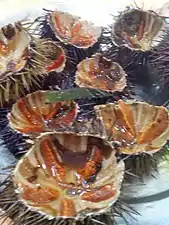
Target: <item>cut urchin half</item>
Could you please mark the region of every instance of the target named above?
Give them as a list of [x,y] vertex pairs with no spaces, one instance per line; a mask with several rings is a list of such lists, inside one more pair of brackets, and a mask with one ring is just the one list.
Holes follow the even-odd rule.
[[83,20],[76,16],[74,16],[66,12],[63,12],[56,10],[49,14],[49,23],[56,37],[63,43],[72,45],[78,48],[87,48],[95,44],[100,36],[101,34],[101,28],[96,26],[92,23]]
[[10,126],[15,130],[20,132],[23,133],[32,134],[50,131],[54,129],[56,129],[61,126],[66,126],[71,125],[77,114],[78,108],[77,104],[73,101],[66,101],[49,104],[45,103],[45,97],[46,91],[38,91],[33,93],[29,94],[23,98],[19,99],[13,106],[11,111],[8,116]]
[[139,9],[130,9],[123,12],[122,12],[116,20],[112,27],[112,37],[116,44],[121,45],[128,47],[132,49],[143,51],[147,51],[151,50],[152,47],[158,45],[159,42],[164,32],[165,22],[165,20],[160,16],[154,12],[152,11],[146,11]]
[[99,89],[106,91],[114,92],[119,91],[119,92],[123,91],[126,85],[126,75],[124,71],[120,65],[119,64],[108,59],[102,55],[98,53],[91,58],[86,59],[79,63],[77,67],[75,82],[78,86],[83,87]]
[[[8,101],[12,96],[10,95],[14,95],[18,96],[19,88],[21,84],[21,82],[17,79],[20,72],[26,65],[30,56],[30,42],[31,40],[29,35],[22,27],[20,23],[15,23],[14,25],[10,24],[0,29],[0,102]],[[14,83],[15,85],[12,84]],[[13,92],[14,89],[14,94]]]
[[36,143],[18,163],[13,174],[13,180],[20,199],[32,210],[44,215],[48,218],[60,217],[63,218],[84,218],[90,215],[104,213],[116,202],[120,193],[120,189],[124,171],[124,163],[121,161],[117,163],[114,150],[110,144],[99,138],[92,136],[86,136],[73,133],[48,133],[39,138]]
[[62,72],[65,67],[66,60],[66,56],[64,50],[56,43],[52,41],[47,41],[43,44],[45,45],[44,47],[48,49],[48,52],[49,56],[47,58],[48,63],[47,64],[45,68],[45,70],[47,73],[54,72],[58,72],[56,73]]
[[157,152],[166,144],[169,137],[169,115],[168,110],[164,107],[151,105],[147,103],[143,102],[137,102],[133,101],[127,102],[121,100],[116,103],[112,103],[104,105],[95,106],[95,110],[98,117],[103,122],[105,127],[107,131],[108,140],[118,144],[120,153],[127,154],[136,154],[147,153],[152,154]]
[[21,70],[25,67],[29,54],[30,37],[29,36],[24,29],[23,30],[19,23],[15,23],[14,25],[10,24],[0,29],[0,81],[2,81],[7,77],[8,77],[10,73],[15,73]]
[[13,25],[8,25],[0,29],[0,102],[2,106],[4,103],[15,100],[26,92],[30,92],[31,88],[35,88],[35,86],[40,86],[40,82],[39,78],[48,75],[48,73],[53,71],[60,72],[64,69],[66,58],[65,54],[61,47],[56,44],[56,43],[46,39],[42,40],[29,34],[29,30],[23,28],[21,23],[16,23]]

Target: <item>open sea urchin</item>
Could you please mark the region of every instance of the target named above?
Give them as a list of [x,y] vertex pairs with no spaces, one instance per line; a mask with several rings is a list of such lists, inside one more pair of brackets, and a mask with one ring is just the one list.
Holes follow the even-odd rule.
[[15,25],[10,24],[0,29],[0,77],[0,102],[2,106],[6,102],[12,101],[16,99],[20,96],[29,91],[36,86],[40,86],[39,78],[49,74],[47,73],[54,70],[58,72],[62,71],[64,67],[66,58],[64,53],[62,49],[57,45],[55,43],[48,40],[42,40],[36,37],[29,34],[29,29],[22,28],[22,23],[17,23],[13,24]]
[[[30,209],[44,213],[48,218],[57,216],[65,218],[72,217],[83,218],[93,213],[98,214],[107,210],[117,199],[119,194],[124,168],[124,164],[121,162],[117,164],[114,152],[110,145],[106,144],[99,138],[82,135],[65,133],[54,133],[42,136],[33,147],[19,162],[14,171],[14,182],[17,186],[20,197]],[[111,174],[106,172],[112,170]]]
[[139,9],[132,9],[130,10],[126,10],[125,12],[121,13],[113,25],[112,32],[112,38],[114,38],[114,41],[120,45],[123,45],[128,47],[132,49],[143,51],[150,51],[153,46],[158,44],[159,42],[159,38],[162,36],[165,23],[165,20],[160,16],[154,12],[152,11],[146,11]]
[[144,152],[150,153],[154,153],[158,151],[166,144],[169,137],[169,115],[168,111],[165,107],[159,106],[155,106],[142,102],[125,102],[121,100],[116,103],[98,106],[95,106],[95,109],[98,116],[103,122],[106,128],[109,141],[119,142],[121,145],[119,151],[124,154],[138,154]]
[[46,132],[57,129],[60,126],[67,125],[67,126],[71,124],[75,118],[77,114],[77,111],[78,107],[76,103],[72,101],[61,101],[57,103],[49,104],[48,105],[45,101],[45,96],[46,92],[44,91],[39,91],[29,94],[23,98],[19,99],[13,106],[11,111],[8,116],[10,124],[10,125],[14,130],[19,131],[22,133],[33,134],[38,134],[44,132]]
[[123,91],[126,85],[126,75],[122,68],[120,65],[107,59],[107,58],[102,56],[102,55],[97,53],[91,58],[86,59],[81,62],[78,64],[77,69],[75,81],[78,86],[83,87],[93,88],[100,89],[105,91],[114,92],[119,91],[119,92]]
[[68,13],[55,10],[49,14],[49,23],[56,36],[59,40],[65,44],[69,44],[73,45],[78,48],[88,48],[91,46],[95,43],[96,43],[101,34],[101,28],[97,27],[93,24],[88,22],[89,21],[84,21],[78,17],[72,15]]
[[95,106],[96,113],[98,117],[103,123],[106,129],[107,133],[107,138],[117,149],[118,153],[126,158],[126,162],[127,168],[141,177],[143,176],[143,174],[149,175],[152,169],[157,169],[158,161],[165,151],[163,149],[169,138],[169,116],[168,111],[165,107],[159,106],[154,106],[144,102],[131,101],[125,102],[121,100],[116,103],[112,103],[104,105]]

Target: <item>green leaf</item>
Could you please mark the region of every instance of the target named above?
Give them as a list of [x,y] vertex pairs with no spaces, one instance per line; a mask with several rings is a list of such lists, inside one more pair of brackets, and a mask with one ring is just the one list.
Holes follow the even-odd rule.
[[71,89],[68,89],[60,91],[46,91],[45,94],[45,102],[48,103],[53,103],[63,101],[67,101],[74,100],[82,98],[93,98],[108,97],[112,95],[110,94],[100,90],[87,88],[75,88]]

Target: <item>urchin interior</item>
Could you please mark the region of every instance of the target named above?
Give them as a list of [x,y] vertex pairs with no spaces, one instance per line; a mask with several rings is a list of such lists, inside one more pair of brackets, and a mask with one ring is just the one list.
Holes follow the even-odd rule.
[[[91,213],[95,213],[99,210],[105,210],[116,201],[119,194],[119,189],[121,181],[121,176],[116,176],[117,170],[122,176],[123,172],[123,168],[117,167],[114,152],[110,145],[106,145],[102,139],[96,137],[64,133],[55,133],[51,134],[43,135],[35,145],[19,162],[14,171],[14,182],[18,188],[18,192],[22,200],[30,207],[36,210],[51,216],[71,217],[75,217],[87,210]],[[108,174],[108,170],[112,170],[112,173]]]
[[143,51],[150,50],[153,44],[154,39],[161,33],[164,26],[164,20],[159,16],[155,13],[151,11],[145,11],[138,9],[131,9],[133,10],[126,11],[120,15],[114,25],[114,29],[115,41],[120,44],[126,44],[128,47]]

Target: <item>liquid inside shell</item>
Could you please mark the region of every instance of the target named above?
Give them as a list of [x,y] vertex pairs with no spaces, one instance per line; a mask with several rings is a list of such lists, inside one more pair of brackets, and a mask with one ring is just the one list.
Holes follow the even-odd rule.
[[53,217],[58,216],[66,218],[71,217],[77,217],[86,216],[90,214],[104,212],[117,200],[120,192],[120,188],[123,177],[124,163],[120,161],[117,165],[115,154],[112,148],[109,144],[98,138],[90,136],[81,136],[76,134],[60,133],[55,133],[42,136],[32,149],[20,160],[14,172],[14,183],[16,184],[19,195],[26,205],[32,209]]
[[77,67],[76,78],[75,82],[78,86],[82,87],[86,87],[100,89],[105,91],[109,91],[113,92],[118,91],[123,91],[126,85],[126,75],[124,71],[121,66],[117,63],[110,60],[104,57],[100,54],[96,54],[91,58],[86,59],[79,63]]
[[63,43],[73,45],[79,48],[87,48],[91,46],[95,43],[96,43],[101,34],[101,28],[99,27],[94,26],[94,24],[90,23],[91,22],[81,20],[80,18],[72,15],[68,13],[59,11],[57,11],[57,10],[49,14],[49,23],[56,36]]
[[133,9],[125,12],[120,15],[113,26],[112,32],[112,36],[114,36],[114,40],[117,44],[122,45],[124,45],[130,48],[143,51],[149,51],[151,48],[159,43],[159,39],[163,32],[164,25],[165,23],[162,17],[159,16],[155,13],[151,11],[145,11],[138,9]]
[[141,102],[125,102],[120,100],[115,104],[110,103],[106,105],[95,106],[95,110],[98,117],[104,123],[109,141],[113,141],[119,144],[119,152],[126,154],[133,154],[145,152],[150,153],[154,153],[160,150],[166,143],[169,138],[169,114],[167,109],[161,106],[154,106],[147,103]]
[[10,24],[0,29],[0,81],[5,81],[8,75],[8,74],[17,72],[23,69],[26,65],[29,54],[29,50],[28,48],[30,43],[30,39],[28,35],[17,22],[15,25]]
[[13,105],[11,113],[8,116],[10,126],[15,130],[24,133],[38,133],[52,130],[62,126],[70,125],[76,117],[78,108],[75,102],[71,101],[54,103],[53,104],[49,104],[45,103],[45,96],[46,92],[44,91],[38,91],[33,93],[32,93],[23,98],[18,101]]

